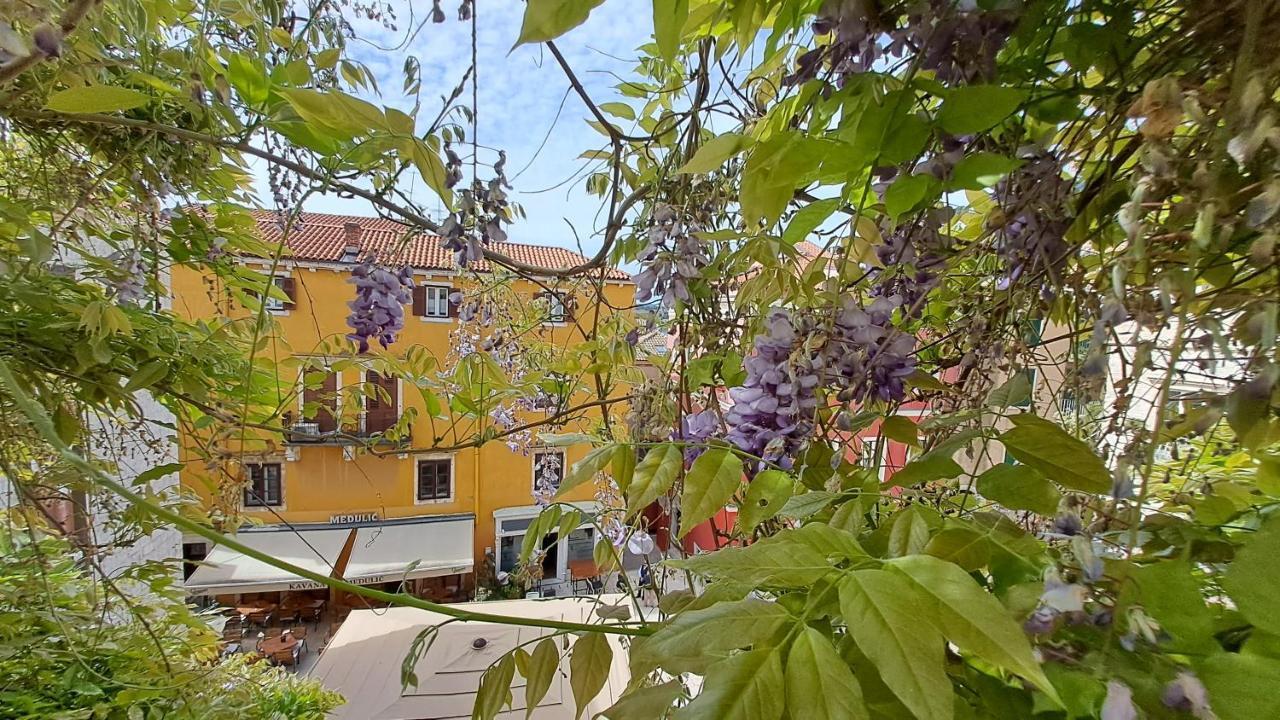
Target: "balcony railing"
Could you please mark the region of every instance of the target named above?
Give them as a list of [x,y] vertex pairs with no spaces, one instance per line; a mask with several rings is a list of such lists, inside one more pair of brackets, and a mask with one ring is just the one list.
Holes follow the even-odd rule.
[[283,433],[285,445],[302,446],[345,446],[369,444],[398,446],[408,444],[408,438],[393,440],[384,436],[385,428],[380,426],[374,430],[366,427],[365,417],[360,417],[357,425],[344,427],[327,431],[321,430],[320,423],[311,421],[286,422]]

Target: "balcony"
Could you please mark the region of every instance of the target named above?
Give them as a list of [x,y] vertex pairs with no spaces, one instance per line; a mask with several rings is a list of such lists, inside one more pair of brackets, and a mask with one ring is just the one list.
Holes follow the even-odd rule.
[[319,421],[305,421],[291,422],[287,417],[283,434],[285,446],[319,446],[342,447],[360,445],[371,445],[389,447],[408,446],[410,438],[392,439],[384,435],[386,430],[394,426],[395,422],[370,422],[362,415],[356,425],[339,428],[324,429]]

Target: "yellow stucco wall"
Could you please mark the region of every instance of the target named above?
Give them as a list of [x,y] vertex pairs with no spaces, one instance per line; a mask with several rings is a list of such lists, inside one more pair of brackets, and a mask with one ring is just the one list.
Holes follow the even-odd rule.
[[[475,559],[478,567],[484,549],[495,546],[494,510],[532,504],[533,457],[509,449],[502,441],[489,442],[483,448],[453,451],[453,501],[415,503],[415,459],[433,454],[422,449],[434,445],[420,397],[402,382],[400,396],[403,408],[417,407],[421,413],[413,428],[412,452],[404,454],[346,456],[342,447],[295,445],[289,460],[284,455],[270,460],[281,462],[283,506],[274,510],[290,523],[325,523],[335,514],[376,512],[382,519],[454,513],[475,513]],[[296,266],[285,264],[278,271],[295,279],[296,306],[276,316],[281,332],[259,351],[264,358],[316,354],[323,342],[335,343],[346,334],[347,304],[355,290],[347,280],[349,274],[338,266],[315,264]],[[420,346],[444,364],[449,353],[449,332],[457,327],[457,320],[428,320],[410,315],[406,305],[405,330],[387,352],[402,357],[411,347]],[[194,319],[210,319],[218,316],[215,300],[219,295],[200,274],[180,267],[171,278],[175,313]],[[201,463],[188,463],[181,482],[209,502],[208,480]],[[610,282],[604,290],[613,307],[630,306],[635,289],[628,283]],[[544,328],[558,346],[581,338],[580,330],[567,324]],[[416,281],[459,286],[463,282],[450,273],[417,273]],[[579,299],[578,323],[586,329],[596,314]],[[519,280],[511,287],[515,294],[531,298],[539,287]],[[571,465],[590,450],[585,445],[566,448],[566,465]],[[358,369],[352,368],[341,373],[339,387],[360,382]],[[567,500],[591,500],[592,490],[588,484],[571,493]],[[279,522],[274,513],[264,511],[247,513],[265,523]],[[219,299],[222,311],[244,316],[249,312]],[[579,429],[569,425],[552,432],[573,432]],[[624,409],[615,405],[615,416]]]

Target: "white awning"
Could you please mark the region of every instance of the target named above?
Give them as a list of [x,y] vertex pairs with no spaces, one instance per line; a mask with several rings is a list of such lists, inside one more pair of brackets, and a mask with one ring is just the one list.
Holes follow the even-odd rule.
[[[343,577],[349,582],[365,585],[470,572],[472,568],[474,521],[470,515],[387,522],[354,528],[356,537]],[[205,595],[316,589],[324,587],[321,583],[297,576],[221,545],[215,545],[185,583],[187,594]],[[263,553],[316,573],[330,576],[352,531],[352,527],[274,527],[246,530],[232,536],[240,542]]]
[[[530,651],[539,638],[551,634],[547,629],[482,622],[449,622],[449,616],[415,608],[394,607],[383,610],[355,610],[340,627],[308,675],[341,694],[346,703],[330,712],[334,720],[403,720],[407,718],[470,719],[481,676],[493,662],[520,644]],[[612,604],[622,602],[621,595],[596,598],[566,598],[465,603],[453,607],[509,616],[579,622],[600,622],[593,612],[597,601]],[[534,720],[573,720],[577,711],[569,681],[569,652],[565,652],[549,688],[531,714]],[[601,693],[587,703],[584,716],[593,718],[617,700],[629,682],[627,651],[616,636],[606,636],[614,654]],[[424,630],[432,625],[439,628],[428,649],[412,664],[417,685],[401,687],[401,665]],[[513,678],[511,708],[498,714],[502,720],[522,720],[526,717],[525,680],[518,674]]]

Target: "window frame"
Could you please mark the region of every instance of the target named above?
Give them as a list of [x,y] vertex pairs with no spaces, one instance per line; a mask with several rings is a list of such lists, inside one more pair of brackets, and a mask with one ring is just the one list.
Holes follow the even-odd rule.
[[539,295],[546,313],[543,324],[563,325],[568,323],[570,315],[565,296],[557,292],[544,292]]
[[[429,504],[439,504],[455,502],[455,463],[452,455],[429,455],[415,458],[413,481],[415,505]],[[422,491],[422,468],[425,463],[443,463],[448,463],[447,486],[448,492],[446,496],[442,497],[433,496],[424,498]],[[439,481],[438,473],[435,480]]]
[[[421,317],[430,320],[447,320],[453,317],[449,297],[453,290],[452,286],[440,284],[425,283],[421,286],[424,288],[425,302],[424,313]],[[443,314],[433,313],[433,305],[433,299],[432,294],[439,292],[436,302],[443,310]]]
[[[242,491],[242,508],[251,509],[284,508],[284,463],[276,461],[241,463],[248,477],[248,486]],[[269,467],[274,467],[276,472],[275,482],[276,486],[275,501],[272,501],[268,479],[265,470]],[[255,478],[253,468],[259,469],[260,473],[259,477]],[[258,480],[261,480],[261,493],[258,489]]]
[[[267,312],[278,315],[283,315],[288,314],[292,301],[290,300],[281,300],[274,297],[267,293],[263,298],[263,307]],[[275,274],[270,277],[272,282],[280,291],[288,296],[288,283],[291,277],[285,274]]]

